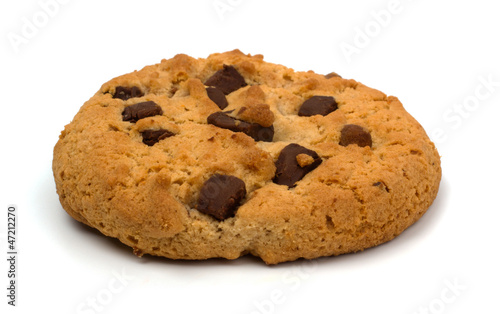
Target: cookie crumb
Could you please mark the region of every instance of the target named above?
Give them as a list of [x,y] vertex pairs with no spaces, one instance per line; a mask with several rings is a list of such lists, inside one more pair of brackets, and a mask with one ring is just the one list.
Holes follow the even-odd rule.
[[269,105],[265,104],[253,104],[255,105],[250,105],[240,108],[236,114],[236,116],[238,119],[252,123],[257,123],[264,127],[268,127],[272,126],[275,120],[274,113],[270,109]]
[[144,255],[144,254],[142,250],[136,247],[134,247],[133,250],[133,254],[140,258]]
[[307,154],[298,154],[296,157],[298,163],[300,167],[305,167],[313,163],[314,162],[314,158],[311,156]]

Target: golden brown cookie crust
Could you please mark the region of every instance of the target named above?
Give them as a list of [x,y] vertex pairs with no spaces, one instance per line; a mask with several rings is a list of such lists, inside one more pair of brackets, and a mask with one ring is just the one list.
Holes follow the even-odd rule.
[[[264,62],[261,55],[248,55],[235,51],[213,54],[205,59],[195,59],[182,54],[109,81],[81,108],[71,123],[66,126],[54,148],[53,171],[61,205],[72,217],[132,247],[137,255],[148,254],[177,259],[237,258],[245,254],[260,256],[267,264],[359,251],[391,240],[421,217],[436,197],[441,176],[440,159],[437,151],[420,124],[407,113],[398,99],[354,81],[331,75],[327,77],[311,72],[296,72],[281,65]],[[227,95],[228,107],[223,110],[235,118],[264,125],[273,125],[275,132],[273,142],[256,141],[247,135],[207,124],[207,116],[221,110],[207,95],[204,82],[224,65],[232,65],[244,78],[247,85]],[[235,216],[221,221],[198,211],[196,206],[201,186],[213,174],[232,175],[244,181],[247,193]],[[292,187],[273,183],[278,155],[285,146],[293,142],[314,151],[321,157],[322,163]],[[315,95],[334,96],[339,108],[326,116],[298,117],[297,112],[302,102]],[[347,124],[360,125],[372,135],[373,147],[339,146],[341,129]],[[133,123],[121,119],[125,106],[152,100],[161,107],[163,114],[145,118]],[[174,134],[150,147],[142,142],[141,131],[165,129]],[[123,100],[113,98],[117,86],[136,86],[144,92],[144,96]],[[303,154],[296,159],[305,165],[311,162],[311,158]]]

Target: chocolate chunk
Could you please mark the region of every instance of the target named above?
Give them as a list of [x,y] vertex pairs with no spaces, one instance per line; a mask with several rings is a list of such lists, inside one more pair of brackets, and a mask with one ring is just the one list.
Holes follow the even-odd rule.
[[152,116],[159,115],[163,114],[161,107],[152,101],[143,102],[139,103],[126,107],[122,113],[123,119],[125,121],[129,121],[134,123],[141,119]]
[[161,140],[169,137],[175,135],[175,134],[167,130],[163,129],[158,129],[160,130],[146,130],[142,132],[141,133],[141,134],[143,138],[143,143],[149,146],[152,146]]
[[200,194],[197,205],[197,210],[203,213],[210,215],[219,220],[223,220],[234,215],[240,203],[246,195],[246,190],[245,183],[240,179],[235,176],[215,174],[208,179],[203,185],[200,191]]
[[227,99],[226,98],[223,92],[217,88],[213,87],[207,87],[206,90],[208,97],[221,109],[225,109],[228,105]]
[[115,90],[115,95],[114,93],[113,98],[118,98],[123,100],[127,100],[131,98],[144,96],[143,92],[137,87],[129,87],[117,86]]
[[[276,166],[276,173],[273,182],[282,185],[286,185],[290,188],[293,187],[296,182],[302,179],[305,175],[318,167],[322,162],[322,160],[317,153],[299,145],[293,143],[285,147],[281,152],[275,164]],[[301,154],[305,154],[310,156],[313,158],[313,162],[301,167],[296,157]]]
[[372,145],[372,139],[370,134],[362,127],[358,125],[350,124],[346,124],[341,131],[341,135],[339,144],[343,146],[347,146],[350,144],[356,144],[361,147],[369,146],[370,148]]
[[306,116],[321,115],[325,116],[334,111],[338,109],[338,107],[334,97],[330,96],[313,96],[304,102],[300,108],[298,114],[300,116]]
[[247,85],[244,79],[240,74],[233,66],[223,65],[223,69],[219,70],[208,79],[205,83],[205,85],[215,87],[222,91],[226,95],[227,95],[236,90]]
[[386,186],[384,182],[379,181],[374,183],[373,182],[373,186],[378,187],[383,190],[387,192],[389,192],[390,191],[388,187]]
[[240,123],[238,124],[236,119],[231,117],[224,112],[216,112],[210,115],[209,115],[207,119],[207,123],[217,126],[221,128],[228,129],[236,132],[240,132],[242,131],[238,129],[239,124],[242,124]]
[[272,142],[274,134],[274,128],[272,125],[269,127],[264,127],[259,124],[255,123],[251,123],[233,118],[223,112],[217,112],[210,115],[207,119],[208,123],[216,126],[221,128],[228,129],[234,132],[241,132],[246,134],[251,137],[256,141]]
[[338,74],[334,72],[332,72],[323,76],[327,79],[328,79],[336,77],[340,78],[342,77]]

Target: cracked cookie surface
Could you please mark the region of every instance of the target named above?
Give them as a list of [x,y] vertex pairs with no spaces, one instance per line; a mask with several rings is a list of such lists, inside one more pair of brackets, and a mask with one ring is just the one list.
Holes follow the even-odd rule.
[[177,259],[237,258],[246,254],[253,254],[272,264],[303,258],[313,258],[359,251],[391,240],[420,218],[436,197],[441,176],[440,159],[437,151],[420,124],[407,113],[398,99],[354,81],[330,74],[325,76],[311,72],[297,72],[284,66],[265,62],[261,55],[246,55],[236,50],[196,59],[182,54],[109,81],[85,104],[62,132],[54,149],[53,170],[57,191],[63,208],[74,218],[132,247],[137,255],[148,254]]

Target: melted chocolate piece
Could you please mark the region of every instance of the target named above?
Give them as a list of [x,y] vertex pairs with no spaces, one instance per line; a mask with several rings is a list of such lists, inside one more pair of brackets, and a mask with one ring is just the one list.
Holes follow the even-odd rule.
[[235,176],[215,174],[208,179],[203,185],[200,191],[200,194],[197,205],[197,210],[203,213],[210,215],[219,220],[223,220],[233,216],[238,208],[241,202],[246,195],[246,190],[245,183],[240,179]]
[[163,114],[161,107],[152,101],[143,102],[139,103],[126,107],[122,113],[123,121],[129,121],[134,123],[141,119],[152,116],[159,115]]
[[339,144],[343,146],[347,146],[351,144],[355,144],[361,147],[369,146],[370,148],[372,145],[372,139],[370,134],[362,127],[358,125],[352,124],[346,124],[341,131],[341,135]]
[[206,90],[208,96],[221,110],[227,108],[228,104],[227,100],[223,92],[217,88],[213,87],[207,87]]
[[[296,182],[302,179],[305,175],[318,167],[322,162],[322,160],[317,153],[313,151],[294,143],[285,147],[281,152],[275,164],[276,166],[276,173],[273,182],[282,185],[286,185],[290,188],[294,186]],[[311,156],[314,161],[306,166],[302,167],[298,164],[297,157],[300,154],[305,154]]]
[[131,98],[140,97],[144,96],[143,92],[137,87],[133,86],[134,87],[129,87],[117,86],[115,90],[115,95],[114,93],[113,98],[119,98],[117,99],[127,100]]
[[330,96],[313,96],[304,102],[301,106],[298,113],[299,116],[307,116],[320,115],[325,116],[334,111],[338,109],[338,107],[334,97]]
[[231,130],[231,131],[244,133],[251,137],[256,141],[263,141],[270,142],[273,140],[274,132],[274,126],[264,127],[259,124],[255,123],[251,123],[233,118],[223,112],[217,112],[212,114],[207,118],[207,122],[218,127]]
[[236,90],[247,85],[244,79],[241,75],[233,66],[223,65],[223,69],[219,70],[208,79],[204,84],[208,86],[214,87],[220,90],[226,95],[227,95]]
[[146,130],[142,132],[141,133],[141,134],[143,138],[143,143],[149,146],[152,146],[161,140],[169,137],[175,135],[175,134],[167,130],[163,129],[158,129],[160,130]]

